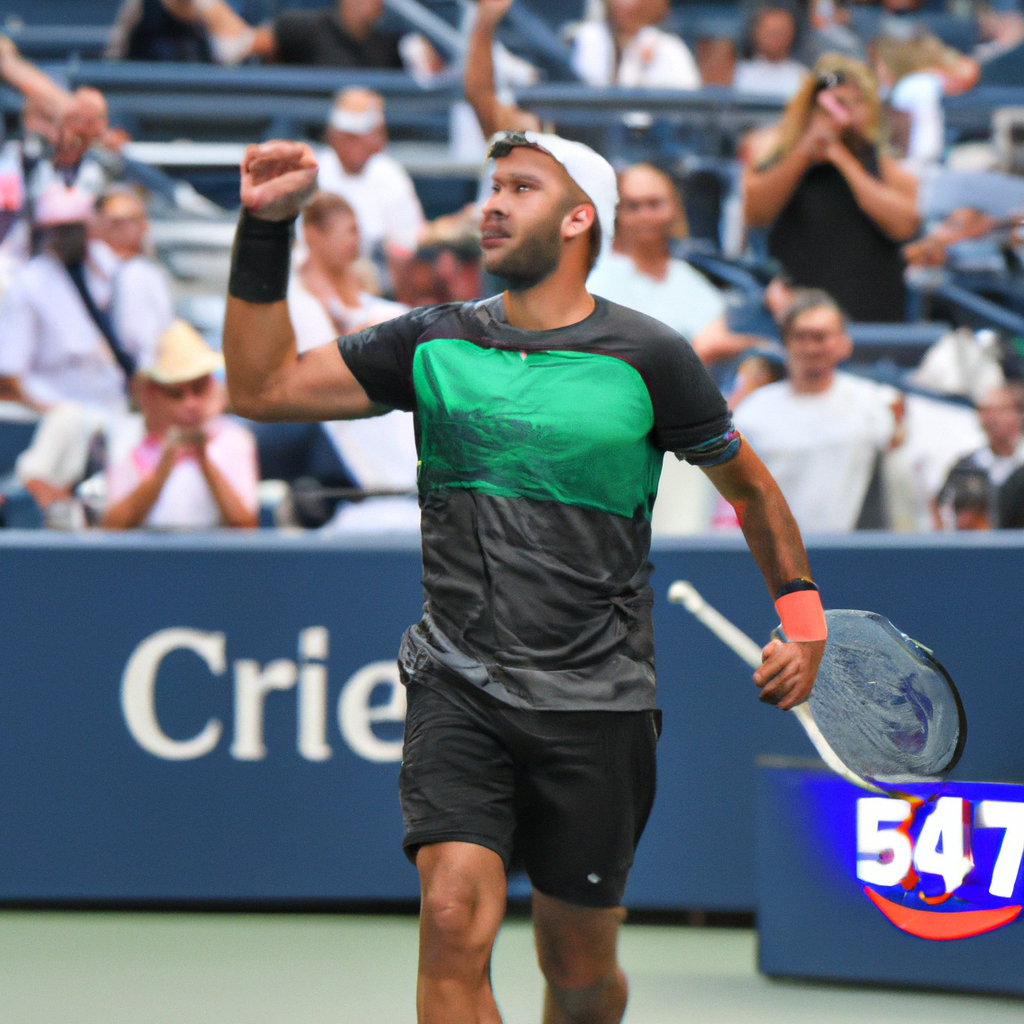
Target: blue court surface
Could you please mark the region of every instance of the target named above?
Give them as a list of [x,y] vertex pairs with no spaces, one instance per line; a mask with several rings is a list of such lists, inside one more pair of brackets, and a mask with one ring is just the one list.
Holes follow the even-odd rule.
[[[413,917],[0,911],[0,1020],[5,1024],[290,1024],[413,1024],[417,926]],[[910,1024],[1018,1024],[1024,1017],[1024,1004],[1019,1000],[769,981],[755,972],[755,934],[749,930],[627,924],[622,934],[622,960],[631,978],[632,994],[626,1020],[630,1024],[764,1024],[775,1021],[791,1024],[862,1024],[885,1019]],[[541,983],[535,964],[529,924],[513,919],[504,926],[495,953],[494,982],[506,1024],[539,1024]]]

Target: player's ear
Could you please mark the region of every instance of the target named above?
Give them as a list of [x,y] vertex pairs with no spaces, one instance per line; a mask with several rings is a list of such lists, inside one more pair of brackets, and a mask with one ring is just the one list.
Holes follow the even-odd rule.
[[566,240],[583,235],[595,221],[595,209],[590,203],[583,203],[567,212],[562,221],[562,237]]

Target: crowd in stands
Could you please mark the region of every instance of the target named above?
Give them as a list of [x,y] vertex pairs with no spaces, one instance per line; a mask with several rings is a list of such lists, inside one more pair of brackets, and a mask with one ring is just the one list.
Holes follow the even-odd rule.
[[[1024,179],[991,170],[989,202],[962,199],[948,158],[942,99],[974,89],[987,64],[1024,50],[1024,19],[1014,0],[997,0],[972,7],[974,48],[964,53],[932,32],[923,0],[883,0],[878,6],[783,0],[742,0],[739,35],[706,33],[684,42],[668,0],[603,0],[561,31],[572,72],[585,86],[688,90],[717,85],[786,102],[779,120],[736,139],[737,199],[743,222],[741,253],[691,240],[677,160],[619,161],[615,232],[588,280],[590,291],[661,320],[687,338],[727,397],[738,428],[772,470],[804,531],[1024,528],[1024,341],[962,328],[941,339],[913,374],[888,375],[853,365],[852,323],[899,324],[907,320],[913,277],[986,259],[1021,272]],[[5,144],[0,167],[0,420],[38,416],[38,428],[12,471],[50,526],[173,529],[257,526],[261,478],[285,482],[289,496],[275,512],[277,524],[344,530],[416,529],[416,447],[412,414],[397,412],[363,422],[252,425],[229,414],[219,353],[174,311],[173,283],[149,245],[148,194],[115,159],[127,136],[108,124],[105,97],[92,87],[66,91],[0,35],[0,77],[24,96],[20,137]],[[477,203],[429,221],[407,169],[389,152],[386,102],[369,88],[346,88],[334,98],[318,149],[319,185],[298,227],[287,302],[300,352],[430,303],[474,300],[502,288],[480,271]],[[266,23],[248,23],[246,6],[226,0],[125,0],[110,35],[109,59],[222,63],[254,62],[407,71],[422,85],[459,76],[481,133],[551,130],[517,101],[513,89],[539,81],[543,72],[495,40],[514,0],[477,0],[465,26],[462,63],[440,52],[423,34],[382,28],[383,0],[343,0],[320,9],[282,10]],[[730,506],[715,500],[702,476],[667,458],[655,529],[738,528]]]

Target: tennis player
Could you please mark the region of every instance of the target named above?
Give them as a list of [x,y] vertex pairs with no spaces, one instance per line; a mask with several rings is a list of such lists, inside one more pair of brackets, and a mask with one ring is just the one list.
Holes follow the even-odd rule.
[[615,956],[623,890],[654,796],[657,734],[649,553],[651,512],[665,450],[700,466],[735,508],[792,643],[770,642],[754,679],[764,700],[788,709],[808,697],[824,647],[825,623],[797,526],[773,478],[733,429],[724,400],[683,337],[653,319],[588,294],[584,281],[614,226],[615,174],[604,159],[580,143],[530,132],[506,134],[492,146],[493,186],[480,221],[485,268],[508,282],[504,294],[483,301],[421,308],[298,357],[285,301],[292,223],[316,181],[317,165],[307,145],[275,141],[248,149],[242,164],[243,209],[235,242],[224,338],[229,391],[235,411],[260,420],[331,420],[401,409],[416,413],[425,595],[424,618],[405,633],[398,658],[409,699],[400,787],[407,854],[419,870],[422,890],[418,1002],[420,1024],[499,1024],[489,980],[490,953],[505,909],[507,871],[515,858],[530,874],[538,958],[547,983],[544,1022],[617,1023],[624,1013],[628,986]]

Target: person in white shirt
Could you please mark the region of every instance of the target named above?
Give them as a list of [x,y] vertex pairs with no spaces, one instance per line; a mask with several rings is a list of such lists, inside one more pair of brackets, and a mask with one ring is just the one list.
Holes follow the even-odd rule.
[[[353,267],[359,253],[359,234],[352,209],[342,197],[320,191],[303,210],[303,234],[309,256],[290,280],[287,301],[299,353],[328,344],[334,344],[339,334],[348,334],[407,312],[403,304],[386,301],[363,291]],[[347,476],[362,490],[415,491],[418,461],[412,413],[396,411],[370,419],[309,424],[310,430],[324,430]],[[339,506],[333,520],[325,526],[328,532],[419,530],[419,508],[415,496],[381,496]],[[257,428],[265,443],[277,425],[261,423]]]
[[160,337],[156,362],[144,372],[137,394],[145,420],[146,436],[124,458],[109,465],[106,474],[108,504],[101,523],[107,529],[153,528],[158,529],[202,530],[220,526],[250,529],[258,525],[258,466],[255,441],[248,429],[223,416],[224,390],[212,375],[224,362],[187,323],[178,320]]
[[687,45],[677,36],[656,27],[669,12],[669,0],[607,0],[607,20],[586,21],[579,26],[573,39],[572,66],[583,82],[594,87],[616,86],[633,88],[700,89],[702,80],[696,63]]
[[899,442],[901,395],[896,389],[835,370],[853,350],[840,309],[824,291],[809,289],[799,294],[782,318],[782,334],[787,356],[788,379],[757,389],[734,412],[734,424],[765,463],[781,489],[802,532],[847,532],[856,528],[880,455]]
[[344,196],[356,213],[363,255],[374,256],[392,249],[399,255],[407,255],[415,250],[425,218],[409,174],[396,160],[384,152],[387,138],[383,99],[380,95],[365,89],[351,88],[340,92],[335,98],[325,136],[328,146],[315,152],[319,165],[318,185],[321,190]]
[[787,100],[797,91],[809,75],[809,70],[801,63],[791,58],[790,53],[796,37],[797,25],[794,13],[787,7],[768,2],[755,10],[750,21],[749,37],[750,57],[738,62],[734,73],[733,88],[740,92],[763,95],[777,96]]
[[127,379],[141,353],[119,343],[88,290],[84,269],[86,253],[86,223],[93,209],[89,196],[76,190],[55,185],[37,201],[35,223],[42,229],[41,252],[16,271],[0,302],[0,399],[17,401],[41,411],[67,399],[113,412],[124,408]]
[[135,192],[125,187],[117,187],[106,192],[98,202],[94,231],[96,236],[90,244],[90,258],[109,289],[112,323],[120,341],[131,351],[138,352],[140,368],[145,368],[155,357],[157,341],[174,320],[174,309],[167,274],[161,265],[146,255],[148,227],[145,205]]
[[705,363],[736,355],[758,339],[729,333],[725,320],[726,304],[720,292],[701,273],[682,260],[670,257],[671,242],[684,238],[688,232],[684,210],[674,183],[665,172],[649,164],[636,164],[619,174],[619,199],[613,252],[604,252],[588,279],[588,290],[607,299],[657,318],[686,337]]

